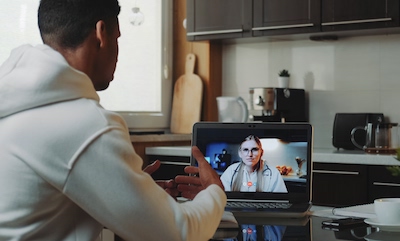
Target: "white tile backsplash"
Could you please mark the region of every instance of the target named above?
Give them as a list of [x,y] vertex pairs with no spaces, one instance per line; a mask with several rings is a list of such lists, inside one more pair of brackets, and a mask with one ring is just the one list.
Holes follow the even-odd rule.
[[239,96],[249,101],[249,87],[278,87],[277,72],[284,68],[291,72],[290,88],[304,88],[308,94],[310,123],[314,126],[315,134],[314,147],[319,148],[332,148],[332,129],[335,112],[376,112],[383,113],[392,122],[400,122],[400,34],[385,35],[344,38],[337,41],[330,41],[318,42],[305,40],[270,42],[244,43],[226,43],[223,48],[223,96]]

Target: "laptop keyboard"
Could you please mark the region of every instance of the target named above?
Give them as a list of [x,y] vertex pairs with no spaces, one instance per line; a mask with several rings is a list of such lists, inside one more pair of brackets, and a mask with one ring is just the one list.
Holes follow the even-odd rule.
[[233,202],[227,202],[227,203],[226,207],[231,208],[250,208],[265,209],[269,208],[270,209],[286,209],[290,208],[292,204],[290,203],[278,203],[258,202],[244,202],[237,201]]

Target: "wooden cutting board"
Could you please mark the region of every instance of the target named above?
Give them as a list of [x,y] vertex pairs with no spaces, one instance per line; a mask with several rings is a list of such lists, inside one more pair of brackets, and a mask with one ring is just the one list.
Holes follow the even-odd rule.
[[194,123],[200,121],[202,101],[203,87],[203,83],[199,76],[194,73],[195,59],[195,55],[190,53],[186,56],[185,70],[185,74],[179,77],[175,84],[174,88],[172,108],[171,119],[171,133],[180,134],[188,134],[192,133],[192,128]]

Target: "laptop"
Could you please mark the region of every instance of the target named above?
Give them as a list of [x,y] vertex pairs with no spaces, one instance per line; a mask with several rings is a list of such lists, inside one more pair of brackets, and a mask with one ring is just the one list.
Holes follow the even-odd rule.
[[[198,122],[193,125],[192,144],[200,149],[211,166],[220,176],[223,181],[228,201],[225,211],[232,212],[235,217],[269,217],[298,218],[307,216],[311,205],[311,180],[313,133],[313,127],[308,123],[279,123],[267,122],[245,123],[210,122]],[[259,152],[262,160],[254,172],[247,172],[245,167],[239,168],[246,163],[242,159],[247,159],[249,155],[255,155]],[[241,143],[247,138],[254,139],[256,136],[259,141],[256,147],[253,142]],[[190,165],[198,165],[192,156]],[[238,173],[243,173],[238,180]]]

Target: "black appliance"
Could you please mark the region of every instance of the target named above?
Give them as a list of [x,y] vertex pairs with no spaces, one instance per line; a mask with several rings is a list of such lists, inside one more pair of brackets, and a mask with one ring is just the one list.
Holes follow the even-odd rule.
[[[384,115],[381,113],[336,113],[334,120],[333,126],[333,130],[332,141],[333,146],[339,149],[341,148],[346,150],[350,150],[359,149],[351,142],[351,132],[353,128],[358,127],[363,127],[367,125],[367,123],[371,123],[376,124],[379,122],[384,122]],[[361,131],[356,132],[354,137],[357,143],[365,143],[366,137],[366,133]]]
[[249,111],[254,121],[271,122],[307,122],[308,118],[306,112],[306,104],[305,89],[279,88],[270,88],[250,88],[250,102]]

